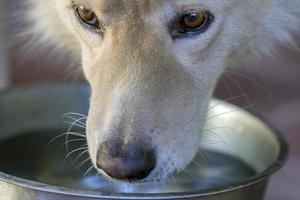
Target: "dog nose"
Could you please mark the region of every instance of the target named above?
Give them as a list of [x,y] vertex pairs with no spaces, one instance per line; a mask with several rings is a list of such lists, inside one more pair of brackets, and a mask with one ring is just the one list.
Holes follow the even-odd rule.
[[154,150],[148,146],[144,144],[134,143],[136,144],[123,144],[120,142],[105,142],[101,144],[97,153],[97,167],[105,172],[105,173],[113,178],[121,180],[127,180],[131,181],[144,179],[148,176],[155,167],[156,162]]

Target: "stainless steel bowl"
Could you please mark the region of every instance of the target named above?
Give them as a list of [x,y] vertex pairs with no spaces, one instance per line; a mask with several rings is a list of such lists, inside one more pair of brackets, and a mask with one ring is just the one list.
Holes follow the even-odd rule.
[[[45,85],[19,88],[0,93],[0,200],[85,200],[108,199],[176,199],[223,200],[262,200],[269,179],[285,162],[287,155],[287,145],[281,136],[251,114],[230,104],[217,100],[212,100],[200,149],[195,159],[185,171],[174,175],[164,182],[160,183],[143,183],[135,184],[115,183],[107,181],[93,171],[86,154],[84,136],[77,134],[57,136],[68,130],[69,126],[62,118],[66,118],[72,121],[78,119],[71,130],[75,132],[83,132],[84,118],[74,113],[86,114],[88,108],[89,90],[87,86],[81,85]],[[69,142],[65,143],[66,138]],[[68,159],[64,159],[67,155]]]

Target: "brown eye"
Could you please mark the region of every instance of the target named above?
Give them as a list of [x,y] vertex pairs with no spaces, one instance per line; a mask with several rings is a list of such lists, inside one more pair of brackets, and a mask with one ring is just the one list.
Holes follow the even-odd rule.
[[99,22],[95,13],[87,7],[83,6],[80,6],[74,5],[74,7],[76,14],[80,19],[80,20],[86,24],[94,27],[95,28],[100,28],[99,26]]
[[181,20],[181,26],[182,32],[192,33],[195,32],[204,31],[208,28],[212,21],[213,17],[208,11],[191,11],[185,14],[184,14]]

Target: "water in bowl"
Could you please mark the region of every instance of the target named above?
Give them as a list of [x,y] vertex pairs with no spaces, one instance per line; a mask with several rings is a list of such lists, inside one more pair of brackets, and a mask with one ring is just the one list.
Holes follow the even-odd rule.
[[[4,141],[0,141],[0,171],[15,176],[47,184],[82,190],[100,191],[118,193],[161,193],[180,192],[195,191],[220,188],[229,186],[247,179],[257,174],[252,168],[243,162],[235,158],[222,153],[205,150],[200,150],[195,159],[185,171],[170,176],[165,182],[159,183],[144,183],[134,184],[110,182],[101,177],[92,166],[88,154],[84,137],[70,135],[68,138],[68,145],[66,149],[65,136],[58,138],[49,144],[49,143],[55,136],[63,131],[52,130],[48,131],[38,131],[26,134],[22,134],[16,137],[8,139]],[[68,155],[67,159],[64,158]]]

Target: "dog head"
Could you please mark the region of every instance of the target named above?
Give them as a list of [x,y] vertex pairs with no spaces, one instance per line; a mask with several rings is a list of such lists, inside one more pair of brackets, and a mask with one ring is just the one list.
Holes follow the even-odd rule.
[[[281,15],[293,19],[289,13],[273,13],[276,7],[271,0],[255,0],[251,1],[233,0],[215,1],[193,0],[128,0],[124,1],[114,0],[59,0],[49,3],[44,1],[32,0],[38,6],[30,16],[42,18],[42,9],[49,8],[48,17],[52,20],[47,27],[39,22],[35,29],[53,29],[51,37],[79,51],[82,58],[82,64],[85,75],[91,86],[92,90],[90,109],[87,124],[87,136],[90,156],[97,169],[106,175],[119,180],[161,180],[173,172],[182,169],[191,162],[198,149],[200,134],[208,108],[208,103],[216,83],[224,69],[231,61],[249,54],[246,47],[259,45],[267,51],[270,40],[265,34],[283,27],[284,19],[274,19]],[[62,36],[54,32],[59,29],[67,30]],[[280,39],[284,36],[274,34],[274,39]]]

